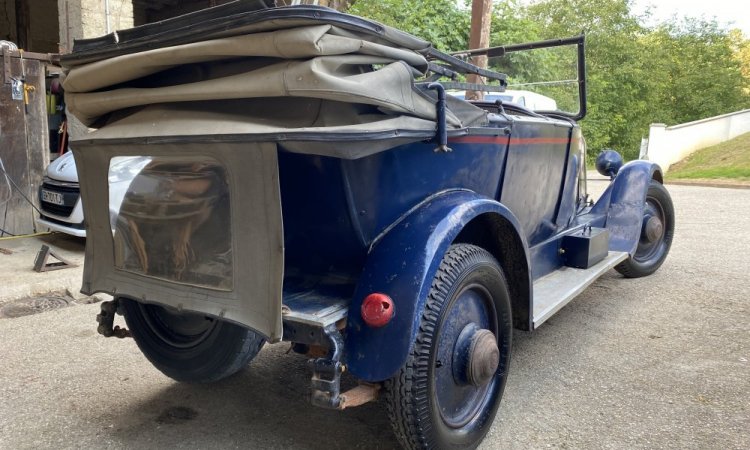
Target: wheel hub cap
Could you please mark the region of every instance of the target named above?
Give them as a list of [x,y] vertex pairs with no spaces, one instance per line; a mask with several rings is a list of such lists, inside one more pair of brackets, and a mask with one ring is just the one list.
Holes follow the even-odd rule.
[[662,222],[658,217],[654,216],[648,216],[644,218],[642,230],[643,237],[649,242],[655,242],[660,239],[663,233],[663,226]]
[[468,349],[464,349],[465,367],[465,380],[472,385],[479,387],[486,385],[492,379],[496,372],[499,364],[500,354],[497,344],[497,338],[490,330],[484,329],[479,329],[473,325],[466,326],[473,328]]

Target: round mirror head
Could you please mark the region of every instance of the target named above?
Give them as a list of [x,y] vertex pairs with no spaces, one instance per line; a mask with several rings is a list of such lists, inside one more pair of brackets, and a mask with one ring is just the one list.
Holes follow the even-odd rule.
[[623,164],[623,158],[619,153],[611,149],[604,149],[597,157],[595,165],[598,172],[603,176],[614,177],[622,166]]

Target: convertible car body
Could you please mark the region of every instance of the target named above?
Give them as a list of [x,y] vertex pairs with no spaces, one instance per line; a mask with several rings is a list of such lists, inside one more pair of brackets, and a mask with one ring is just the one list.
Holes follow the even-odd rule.
[[[108,292],[116,298],[102,306],[99,331],[106,336],[132,336],[153,365],[177,380],[207,382],[233,374],[255,357],[264,342],[290,341],[294,350],[311,356],[313,405],[340,409],[368,402],[384,391],[396,434],[407,448],[474,448],[492,424],[507,377],[513,329],[533,330],[613,266],[627,276],[644,276],[657,269],[667,255],[673,232],[673,210],[658,167],[642,160],[626,164],[608,152],[599,165],[613,180],[595,204],[586,194],[584,138],[576,121],[585,115],[585,74],[583,37],[449,55],[435,50],[428,42],[377,23],[320,7],[272,7],[258,0],[236,2],[178,18],[76,43],[75,52],[64,57],[66,104],[78,118],[98,130],[73,143],[86,217],[87,249],[82,293]],[[471,66],[464,56],[570,44],[578,49],[580,112],[532,111],[512,103],[464,101],[445,94],[444,89],[505,89],[505,75]],[[340,375],[345,369],[362,383],[351,391],[340,393]],[[136,156],[140,166],[129,172],[119,167],[113,181],[113,162]],[[487,87],[456,81],[471,74],[487,78]],[[124,196],[108,189],[112,182],[129,183]],[[115,312],[125,315],[128,330],[113,326]]]

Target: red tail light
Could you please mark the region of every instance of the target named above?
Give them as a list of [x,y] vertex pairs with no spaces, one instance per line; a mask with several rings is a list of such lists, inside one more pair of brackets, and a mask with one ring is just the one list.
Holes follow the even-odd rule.
[[362,303],[361,312],[362,317],[366,324],[371,327],[378,328],[386,325],[392,318],[394,314],[394,305],[392,299],[387,295],[380,293],[373,293],[368,295]]

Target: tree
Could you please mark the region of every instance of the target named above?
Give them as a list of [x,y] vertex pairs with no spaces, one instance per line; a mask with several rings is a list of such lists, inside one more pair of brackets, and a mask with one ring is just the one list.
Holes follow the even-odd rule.
[[750,39],[745,39],[742,33],[739,29],[734,29],[729,31],[729,40],[730,38],[734,59],[740,64],[740,70],[743,80],[743,90],[746,95],[750,95]]
[[572,0],[565,2],[548,0],[530,5],[526,12],[527,17],[538,25],[541,31],[541,37],[545,39],[570,36],[585,32],[586,38],[588,113],[582,124],[593,157],[602,148],[614,148],[629,158],[637,157],[641,135],[648,129],[648,118],[643,115],[648,109],[648,99],[654,89],[649,64],[643,57],[648,53],[641,39],[648,32],[639,24],[640,18],[632,14],[629,0]]
[[[528,4],[522,0],[508,0],[494,3],[490,42],[492,46],[586,34],[588,113],[582,124],[592,158],[604,147],[614,148],[630,159],[637,157],[641,138],[647,135],[650,123],[678,124],[750,107],[750,42],[737,31],[722,29],[715,21],[695,20],[672,21],[654,28],[642,26],[647,16],[636,16],[631,9],[632,0],[541,0]],[[448,51],[468,48],[470,17],[467,0],[462,3],[452,0],[357,0],[347,11],[393,26],[430,41],[439,49]],[[509,74],[510,84],[576,78],[575,53],[550,49],[531,52],[512,53],[501,59],[490,60],[490,68]],[[560,106],[569,110],[576,105],[562,86],[544,87],[535,86],[533,90],[554,97]]]
[[468,48],[468,39],[470,27],[470,16],[467,10],[460,7],[455,0],[358,0],[347,12],[358,15],[395,27],[431,42],[438,50],[449,51],[461,50]]
[[[347,11],[356,0],[319,0],[316,2],[309,0],[304,0],[300,3],[305,4],[311,4],[315,3],[320,6],[324,6],[329,7],[335,9],[339,11]],[[277,5],[293,5],[293,0],[277,0]]]
[[743,90],[747,85],[747,79],[743,78],[741,62],[736,59],[731,34],[719,26],[716,21],[686,19],[680,22],[671,22],[661,26],[652,33],[652,42],[663,47],[668,72],[663,84],[664,90],[659,98],[664,105],[665,115],[663,121],[671,123],[683,123],[735,111],[750,106],[750,96]]

